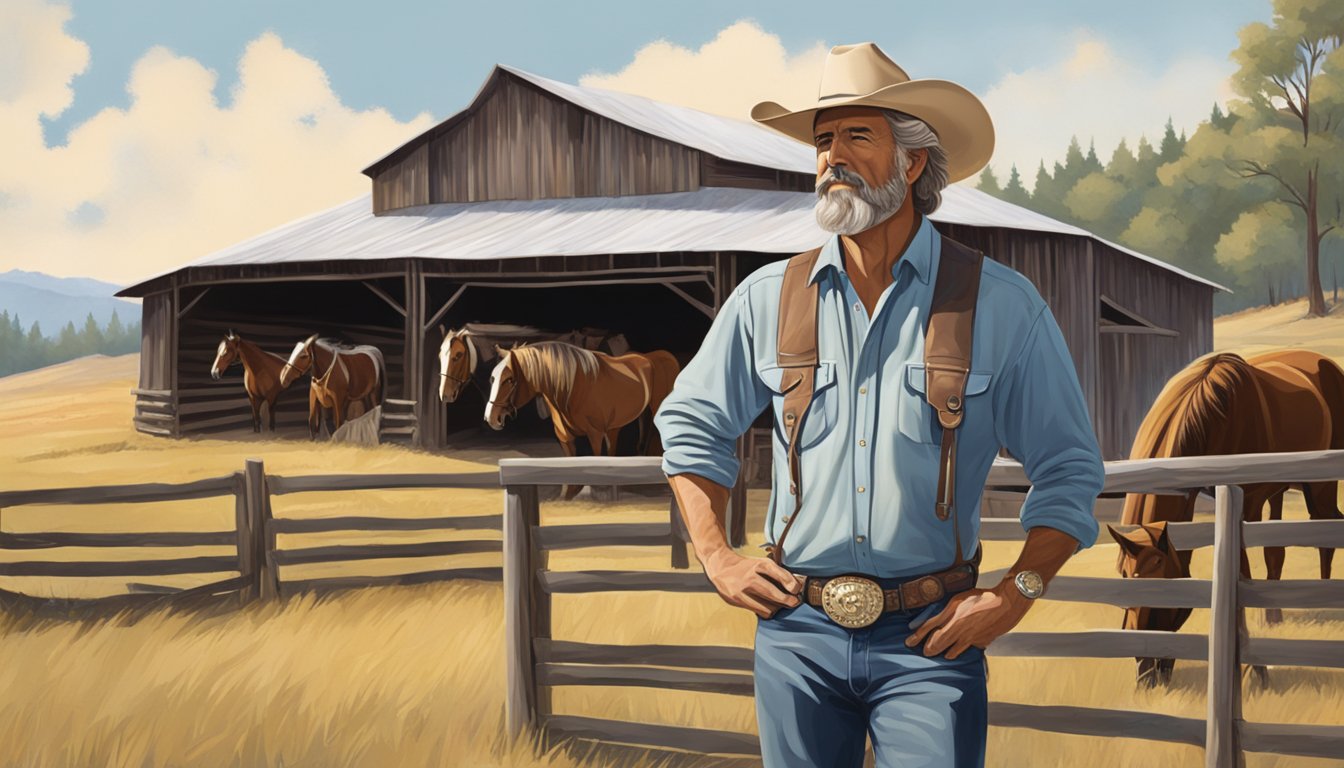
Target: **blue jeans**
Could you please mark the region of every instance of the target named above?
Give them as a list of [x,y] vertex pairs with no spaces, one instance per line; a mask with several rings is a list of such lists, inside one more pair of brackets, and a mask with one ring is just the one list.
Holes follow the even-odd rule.
[[947,605],[946,598],[920,610],[884,614],[871,626],[853,631],[832,622],[821,609],[806,604],[778,611],[772,619],[759,619],[755,641],[755,698],[763,762],[767,768],[848,768],[862,766],[866,732],[871,738],[878,768],[982,768],[987,730],[986,664],[983,650],[972,647],[951,662],[942,656],[925,657],[921,648],[908,648],[904,642],[912,632],[911,623],[932,617]]

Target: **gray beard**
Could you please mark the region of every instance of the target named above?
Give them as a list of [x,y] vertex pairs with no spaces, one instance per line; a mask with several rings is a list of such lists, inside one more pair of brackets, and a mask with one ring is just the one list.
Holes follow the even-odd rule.
[[[830,168],[816,187],[818,199],[814,209],[818,225],[823,229],[834,234],[853,235],[868,230],[884,221],[896,212],[903,203],[908,192],[908,185],[905,181],[903,172],[894,173],[892,179],[878,189],[871,188],[860,176],[841,167]],[[857,190],[848,188],[830,189],[837,180],[852,184]]]

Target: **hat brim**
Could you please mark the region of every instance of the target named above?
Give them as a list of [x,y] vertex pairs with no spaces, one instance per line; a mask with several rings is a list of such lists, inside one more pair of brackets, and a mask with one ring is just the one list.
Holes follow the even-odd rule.
[[982,170],[992,155],[995,142],[993,124],[983,103],[967,89],[951,81],[926,79],[892,84],[867,95],[822,97],[815,106],[793,111],[773,101],[762,102],[753,107],[750,115],[754,120],[791,138],[814,146],[813,126],[816,114],[822,110],[847,106],[867,106],[904,112],[925,121],[935,133],[948,156],[949,183],[967,178]]

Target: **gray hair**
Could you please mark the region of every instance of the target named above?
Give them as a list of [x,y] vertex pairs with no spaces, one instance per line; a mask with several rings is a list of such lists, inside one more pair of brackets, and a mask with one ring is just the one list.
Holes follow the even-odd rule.
[[896,163],[898,173],[903,178],[910,161],[907,153],[916,149],[927,149],[928,157],[925,167],[913,185],[913,207],[918,212],[925,215],[935,212],[941,203],[941,191],[948,185],[947,152],[942,148],[937,136],[927,123],[913,116],[893,110],[883,109],[883,113],[890,127],[898,149]]

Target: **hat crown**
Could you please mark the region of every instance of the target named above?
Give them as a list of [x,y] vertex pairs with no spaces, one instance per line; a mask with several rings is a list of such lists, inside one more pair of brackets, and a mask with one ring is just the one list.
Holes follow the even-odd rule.
[[824,62],[818,97],[823,100],[867,95],[894,84],[908,82],[910,78],[906,72],[882,52],[873,42],[834,46]]

